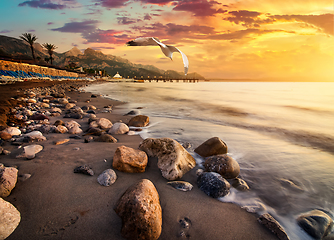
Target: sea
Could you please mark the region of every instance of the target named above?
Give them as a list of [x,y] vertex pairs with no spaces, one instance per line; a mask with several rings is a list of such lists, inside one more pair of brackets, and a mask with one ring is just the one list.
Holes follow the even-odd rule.
[[260,214],[269,213],[283,226],[290,239],[305,240],[312,239],[298,226],[296,219],[299,215],[313,209],[320,209],[333,213],[334,209],[334,82],[204,82],[148,82],[140,83],[128,82],[96,84],[88,86],[85,90],[93,93],[100,94],[108,98],[126,103],[115,110],[118,114],[124,114],[134,109],[150,117],[150,125],[139,132],[143,139],[150,137],[156,138],[165,137],[173,138],[182,144],[190,142],[191,146],[188,150],[195,159],[198,165],[202,166],[204,159],[194,152],[195,148],[211,137],[219,137],[228,145],[228,154],[240,164],[240,177],[248,183],[250,190],[246,192],[241,192],[232,188],[229,195],[218,200],[235,203],[249,211]]

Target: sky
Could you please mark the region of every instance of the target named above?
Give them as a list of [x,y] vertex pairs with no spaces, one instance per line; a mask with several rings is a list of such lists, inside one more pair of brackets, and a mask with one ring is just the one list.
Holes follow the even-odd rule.
[[149,64],[165,70],[183,71],[182,59],[180,54],[174,52],[173,61],[165,57],[158,46],[127,46],[125,43],[138,37],[155,37],[166,44],[175,46],[187,55],[189,60],[189,72],[197,72],[206,78],[233,79],[289,80],[293,81],[308,80],[334,80],[334,5],[333,0],[193,0],[1,0],[0,34],[18,38],[22,33],[29,32],[35,34],[38,38],[37,42],[55,44],[59,53],[68,51],[75,46],[82,50],[90,48],[121,57],[138,64]]

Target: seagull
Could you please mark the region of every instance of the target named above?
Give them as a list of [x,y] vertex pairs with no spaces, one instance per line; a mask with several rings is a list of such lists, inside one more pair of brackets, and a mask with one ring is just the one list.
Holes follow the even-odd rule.
[[185,75],[187,75],[189,64],[187,56],[177,48],[173,46],[167,45],[166,45],[158,40],[157,38],[153,37],[140,37],[142,38],[137,38],[128,42],[127,43],[128,46],[156,46],[156,45],[160,46],[161,49],[165,56],[171,59],[172,60],[173,51],[174,52],[178,52],[181,54],[183,61],[184,67],[184,71]]

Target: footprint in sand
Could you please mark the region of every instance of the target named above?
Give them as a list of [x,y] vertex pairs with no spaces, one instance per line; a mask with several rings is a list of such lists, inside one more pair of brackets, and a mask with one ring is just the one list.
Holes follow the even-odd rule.
[[186,217],[181,219],[180,218],[179,222],[181,229],[179,232],[178,236],[185,239],[189,239],[190,237],[189,230],[191,226],[191,220],[188,218]]
[[61,220],[50,221],[44,226],[40,228],[40,233],[44,235],[45,236],[57,235],[60,231],[63,231],[67,228],[71,226],[76,223],[79,218],[78,216],[71,216],[71,217]]

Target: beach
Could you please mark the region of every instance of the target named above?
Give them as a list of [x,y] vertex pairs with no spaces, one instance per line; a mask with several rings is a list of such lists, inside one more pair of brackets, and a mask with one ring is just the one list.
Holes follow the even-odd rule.
[[[113,156],[116,148],[123,145],[137,150],[142,138],[138,135],[114,135],[118,143],[102,142],[93,142],[85,143],[83,138],[77,139],[69,138],[70,134],[49,133],[44,135],[47,140],[36,143],[44,147],[31,161],[17,157],[23,150],[7,142],[2,147],[10,151],[10,155],[1,155],[1,161],[4,165],[17,167],[20,175],[31,174],[30,178],[23,181],[19,180],[9,196],[3,199],[15,205],[21,215],[21,221],[17,228],[7,239],[123,239],[121,235],[122,220],[114,211],[116,202],[130,186],[142,179],[150,179],[155,186],[159,194],[162,211],[162,232],[159,239],[223,239],[278,239],[275,235],[257,221],[258,216],[247,212],[238,206],[231,203],[224,203],[208,196],[196,187],[198,165],[180,179],[191,183],[194,187],[191,191],[185,192],[172,188],[162,176],[156,164],[156,158],[149,158],[145,173],[126,173],[115,170],[117,177],[116,183],[108,187],[102,186],[97,182],[97,176],[105,170],[112,167]],[[86,100],[90,100],[89,104],[96,107],[97,117],[109,119],[113,123],[120,121],[127,123],[132,116],[124,116],[128,109],[122,110],[123,103],[100,97],[92,98],[89,92],[70,91],[65,94],[72,100],[77,101],[76,105],[80,107],[87,105]],[[10,87],[5,96],[14,97],[17,89],[30,88],[41,84],[30,85],[26,83],[19,83]],[[84,164],[90,165],[94,172],[94,176],[73,173],[73,169]],[[179,221],[185,218],[190,219],[191,224],[185,233]],[[88,118],[75,119],[81,126],[84,131],[88,129]],[[70,121],[61,115],[57,117],[50,117],[50,125],[57,120]],[[102,108],[113,104],[113,111],[109,113],[101,113]],[[63,144],[57,145],[53,142],[64,139],[71,139]]]

